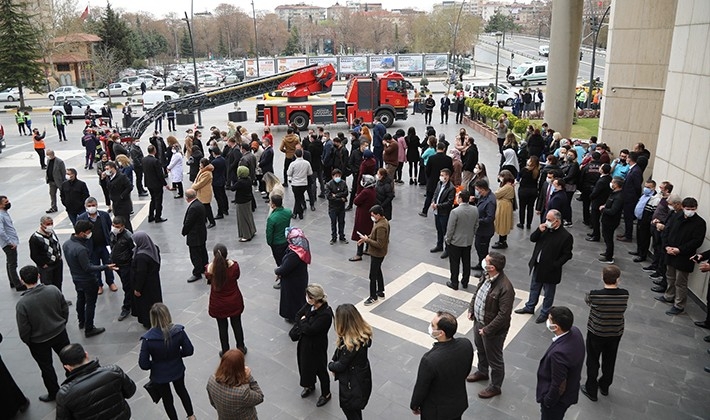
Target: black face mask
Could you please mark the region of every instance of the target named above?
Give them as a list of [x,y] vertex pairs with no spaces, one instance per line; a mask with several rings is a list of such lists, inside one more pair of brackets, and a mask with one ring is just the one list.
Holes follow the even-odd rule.
[[9,210],[11,207],[11,203],[7,203],[4,208],[6,209],[4,210]]

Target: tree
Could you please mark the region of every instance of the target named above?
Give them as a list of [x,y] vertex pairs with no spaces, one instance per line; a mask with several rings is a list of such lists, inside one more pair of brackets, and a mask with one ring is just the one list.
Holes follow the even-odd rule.
[[98,27],[98,35],[103,39],[101,44],[113,50],[123,67],[131,66],[136,56],[134,44],[135,39],[132,35],[131,30],[124,19],[121,19],[120,15],[112,9],[110,2],[107,2],[107,5],[101,17]]
[[180,52],[182,56],[189,60],[192,56],[192,47],[189,35],[187,30],[182,30],[182,35],[180,43]]
[[515,22],[513,16],[509,15],[503,15],[500,11],[496,11],[494,15],[489,19],[485,28],[485,32],[489,33],[496,32],[509,32],[513,30],[519,30],[519,26]]
[[[104,45],[100,45],[95,48],[92,54],[91,66],[96,84],[100,87],[106,86],[115,81],[119,74],[119,70],[122,68],[120,59],[117,53],[111,48]],[[111,92],[108,88],[108,102],[111,103]]]
[[290,34],[289,38],[287,42],[286,47],[283,52],[283,54],[288,56],[292,55],[296,55],[300,53],[300,44],[301,42],[298,29],[295,25],[291,27]]
[[24,3],[17,3],[12,0],[0,0],[0,84],[4,87],[19,87],[20,108],[25,108],[23,85],[36,89],[40,87],[45,77],[42,62],[42,57],[38,45],[38,33],[32,23],[32,16]]
[[228,54],[227,47],[224,41],[223,33],[220,31],[219,35],[218,52],[220,58],[225,58]]

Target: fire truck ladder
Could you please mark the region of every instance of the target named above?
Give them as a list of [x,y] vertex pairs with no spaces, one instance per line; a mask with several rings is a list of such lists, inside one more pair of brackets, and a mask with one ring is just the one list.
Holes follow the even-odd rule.
[[196,110],[204,110],[239,101],[276,90],[280,84],[292,76],[318,66],[316,63],[289,71],[270,76],[266,76],[202,92],[191,94],[164,102],[158,104],[132,123],[130,127],[124,135],[138,140],[145,131],[158,117],[163,116],[166,112],[174,110],[179,113],[190,113]]

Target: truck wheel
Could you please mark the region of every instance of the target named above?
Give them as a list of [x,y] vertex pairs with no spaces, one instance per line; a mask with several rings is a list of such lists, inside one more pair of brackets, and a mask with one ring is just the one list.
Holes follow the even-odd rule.
[[300,111],[298,112],[294,112],[290,117],[290,122],[294,124],[300,130],[306,130],[309,125],[309,115],[305,112]]
[[394,122],[394,115],[391,111],[387,110],[382,110],[378,112],[377,111],[376,117],[379,117],[381,123],[387,127],[387,128],[391,127]]

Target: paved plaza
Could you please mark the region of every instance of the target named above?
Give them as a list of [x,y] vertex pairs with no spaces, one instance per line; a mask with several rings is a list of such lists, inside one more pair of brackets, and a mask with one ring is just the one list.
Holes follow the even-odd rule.
[[[348,262],[355,251],[355,243],[331,245],[326,201],[318,199],[315,213],[307,210],[304,219],[292,221],[309,237],[314,260],[309,269],[310,281],[323,284],[332,307],[348,302],[356,304],[376,330],[370,354],[373,376],[373,393],[363,418],[397,420],[415,418],[408,408],[420,358],[433,344],[426,327],[437,309],[447,309],[459,317],[459,332],[473,341],[471,322],[465,317],[471,292],[446,288],[449,262],[428,251],[436,242],[433,216],[419,217],[425,188],[409,185],[405,167],[405,184],[396,186],[389,252],[383,264],[386,300],[368,308],[361,304],[368,295],[368,260]],[[653,299],[651,280],[627,254],[636,244],[617,243],[616,263],[622,270],[622,286],[631,291],[625,333],[620,345],[615,378],[608,397],[601,396],[595,404],[580,394],[580,402],[569,409],[567,419],[710,419],[710,375],[702,370],[710,361],[703,338],[710,333],[692,324],[706,315],[697,301],[689,302],[686,313],[673,317],[665,315],[666,305]],[[342,419],[335,382],[331,383],[334,394],[331,403],[316,409],[314,396],[301,400],[296,360],[296,345],[287,337],[290,326],[278,314],[279,291],[272,289],[274,263],[263,234],[269,206],[257,196],[258,207],[254,215],[258,231],[252,242],[238,243],[235,209],[208,232],[208,248],[221,241],[241,267],[239,285],[246,301],[242,318],[248,350],[247,361],[266,398],[257,408],[260,419]],[[195,347],[195,354],[185,359],[186,379],[198,419],[216,419],[205,389],[207,381],[218,365],[219,342],[216,323],[207,313],[209,289],[205,281],[187,284],[191,269],[184,238],[180,234],[186,203],[164,194],[164,224],[147,224],[148,200],[134,193],[133,229],[146,231],[161,249],[163,297],[177,323],[183,324]],[[514,315],[505,348],[506,375],[501,396],[482,401],[476,395],[485,385],[468,383],[469,405],[465,419],[536,419],[541,415],[535,397],[537,363],[551,342],[552,334],[529,315]],[[117,322],[123,293],[106,290],[97,303],[96,326],[105,327],[107,333],[88,339],[79,331],[73,305],[67,329],[71,340],[83,344],[91,357],[97,357],[102,365],[117,364],[139,385],[135,396],[129,400],[135,420],[167,418],[161,404],[153,404],[143,387],[149,374],[138,367],[139,336],[146,330],[132,318]],[[20,266],[30,263],[27,241],[48,206],[47,188],[29,137],[18,137],[11,114],[0,114],[0,122],[4,125],[8,147],[0,156],[0,194],[8,196],[14,205],[10,211],[21,239]],[[36,397],[45,393],[38,367],[19,338],[15,318],[15,304],[21,294],[8,290],[3,268],[0,298],[0,331],[4,337],[0,350],[3,360],[31,402],[29,410],[17,419],[54,419],[54,403],[41,403]],[[585,332],[588,309],[584,302],[585,291],[601,287],[601,263],[596,260],[604,244],[583,241],[587,230],[581,222],[579,203],[574,201],[575,225],[569,229],[575,239],[573,260],[566,264],[554,303],[569,306],[575,315],[575,325]],[[68,126],[69,143],[59,143],[48,117],[38,113],[34,117],[35,126],[48,128],[47,144],[70,167],[74,167],[101,204],[103,200],[95,171],[82,170],[84,150],[80,145],[81,121]],[[532,250],[528,230],[513,228],[508,241],[506,273],[516,289],[516,309],[526,301],[529,282],[527,263]],[[490,177],[495,178],[497,146],[474,134]],[[203,113],[204,125],[225,127],[227,107]],[[68,239],[72,227],[65,213],[56,213],[55,226],[62,242]],[[434,115],[434,126],[452,141],[459,128],[457,124],[438,125],[438,115]],[[418,114],[395,128],[416,127],[421,137],[424,130],[423,117]],[[69,300],[77,300],[65,263],[64,293]],[[280,178],[284,154],[276,151],[275,167]],[[354,211],[346,216],[346,232],[349,239]],[[286,131],[276,128],[273,132],[277,145]],[[249,121],[247,128],[261,133],[261,125]],[[61,380],[65,375],[56,356],[55,367]],[[288,190],[284,205],[293,206],[293,194]],[[331,134],[346,130],[346,126],[327,127]],[[179,127],[177,138],[182,142],[185,127]],[[331,329],[330,354],[336,337]],[[177,413],[185,414],[176,398]],[[145,152],[148,133],[141,143]]]

